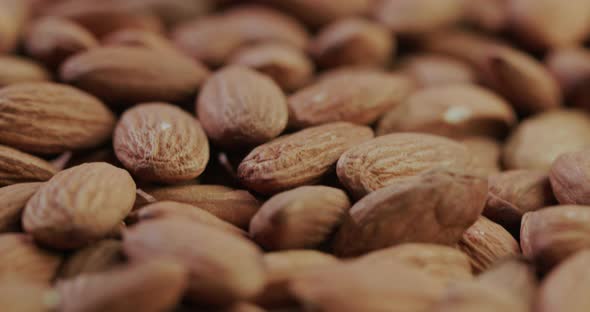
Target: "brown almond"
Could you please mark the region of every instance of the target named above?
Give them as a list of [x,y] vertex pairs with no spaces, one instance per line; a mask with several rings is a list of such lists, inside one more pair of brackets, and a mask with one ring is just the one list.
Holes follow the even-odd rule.
[[42,249],[36,246],[32,238],[28,235],[20,233],[6,233],[0,235],[0,253],[2,256],[0,263],[0,280],[11,278],[23,281],[49,285],[53,279],[58,269],[62,259],[60,255]]
[[258,306],[248,302],[239,302],[221,310],[218,310],[218,312],[265,312],[267,311]]
[[254,146],[264,143],[278,136],[286,128],[288,117],[288,111],[286,98],[279,86],[269,77],[242,66],[230,66],[222,69],[211,76],[204,85],[199,95],[196,105],[196,111],[206,133],[213,143],[227,148],[231,147]]
[[326,174],[333,170],[334,165],[340,156],[348,149],[373,137],[373,133],[370,128],[343,122],[337,122],[305,129],[289,135],[282,136],[268,143],[256,147],[240,164],[237,171],[238,177],[246,187],[260,193],[271,194],[303,185],[316,183]]
[[487,137],[468,137],[461,140],[461,142],[468,148],[472,155],[472,165],[474,168],[474,173],[486,176],[500,172],[501,170],[500,162],[502,150],[501,144],[497,140]]
[[329,0],[265,0],[268,2],[282,8],[286,11],[296,16],[307,24],[314,27],[320,26],[348,17],[365,14],[371,6],[371,0],[343,0],[336,2]]
[[189,0],[127,0],[125,2],[131,11],[149,12],[154,14],[160,18],[166,25],[170,26],[182,21],[202,16],[202,15],[210,12],[215,6],[215,1],[209,0],[201,0],[197,1]]
[[57,171],[50,163],[40,158],[27,154],[6,146],[0,145],[0,187],[19,183],[30,182],[42,182],[50,179]]
[[569,204],[578,205],[590,205],[590,189],[587,185],[590,180],[590,170],[588,170],[590,163],[590,150],[586,149],[578,152],[568,153],[563,154],[556,159],[552,166],[549,174],[552,190],[560,204],[565,205]]
[[135,29],[131,28],[129,29],[124,29],[117,31],[111,33],[102,40],[102,43],[106,45],[129,46],[142,47],[151,49],[162,52],[173,53],[178,53],[178,52],[172,42],[161,34],[152,32],[147,30]]
[[72,249],[84,246],[90,242],[103,238],[119,225],[132,208],[135,198],[135,184],[128,172],[105,163],[88,163],[61,171],[44,184],[28,202],[23,215],[23,226],[27,233],[31,233],[37,242],[51,247],[61,249]]
[[532,311],[530,302],[523,300],[512,292],[500,287],[493,287],[477,281],[462,281],[450,285],[445,294],[433,307],[431,311],[452,312],[469,312],[473,311],[484,312],[506,311],[523,312]]
[[264,203],[252,219],[249,228],[252,239],[266,249],[271,250],[283,249],[314,248],[326,241],[329,236],[343,220],[345,214],[350,207],[350,202],[345,192],[339,189],[323,186],[302,186],[297,188],[277,194]]
[[59,296],[56,291],[49,286],[36,283],[9,280],[0,283],[0,301],[3,305],[3,309],[10,311],[53,311],[57,310],[59,302]]
[[[207,69],[200,64],[183,56],[174,54],[137,47],[112,46],[92,49],[70,58],[61,66],[60,72],[61,80],[74,85],[114,105],[129,105],[142,102],[158,101],[169,102],[178,102],[190,99],[195,93],[208,74]],[[165,58],[166,62],[162,62]]]
[[442,137],[427,134],[413,133],[395,133],[376,138],[355,146],[346,151],[340,158],[337,165],[337,172],[339,180],[355,198],[359,198],[371,192],[396,182],[400,178],[414,176],[432,169],[464,170],[470,169],[471,155],[468,149],[458,142]]
[[449,171],[432,171],[413,177],[398,178],[388,186],[372,192],[353,205],[334,239],[333,248],[336,254],[344,256],[355,256],[374,250],[409,242],[453,245],[461,239],[463,232],[475,222],[483,209],[487,188],[487,181],[482,178]]
[[521,256],[517,257],[509,258],[496,264],[478,276],[478,281],[484,284],[494,287],[500,287],[512,292],[515,296],[519,297],[530,305],[536,296],[538,285],[538,279],[535,266]]
[[511,2],[504,0],[470,0],[464,2],[465,6],[465,18],[467,21],[480,29],[494,33],[504,30],[509,26],[509,19],[508,4]]
[[386,112],[401,103],[413,90],[413,83],[405,76],[369,70],[363,70],[354,72],[338,71],[321,78],[315,83],[302,89],[290,96],[288,100],[290,113],[289,122],[291,127],[301,128],[339,121],[345,121],[365,125],[372,124]]
[[122,244],[121,242],[113,239],[105,239],[78,250],[67,257],[60,269],[59,278],[62,279],[70,279],[84,274],[104,272],[114,268],[124,263]]
[[0,87],[4,87],[9,85],[27,82],[33,82],[50,81],[50,75],[43,67],[36,63],[31,61],[31,60],[11,55],[2,55],[0,58]]
[[174,218],[166,218],[146,221],[140,223],[125,231],[123,237],[124,250],[127,256],[133,261],[150,259],[156,257],[166,257],[184,264],[189,270],[189,282],[188,297],[193,303],[218,305],[228,305],[242,299],[249,299],[261,291],[264,286],[264,270],[261,253],[255,245],[246,239],[203,224],[184,219]]
[[590,85],[590,50],[579,47],[565,47],[552,51],[546,58],[546,64],[549,70],[557,80],[568,103],[571,103],[575,106],[586,108],[590,107],[589,103],[590,97],[589,87]]
[[475,71],[467,64],[454,58],[432,53],[425,53],[412,55],[403,59],[400,70],[405,74],[409,76],[414,80],[418,87],[425,88],[443,85],[472,83],[477,81],[477,77]]
[[20,183],[0,188],[0,202],[2,202],[2,206],[0,209],[0,232],[12,232],[20,228],[22,213],[27,203],[40,187],[42,183],[37,182],[35,183]]
[[11,52],[17,47],[20,36],[24,29],[31,10],[31,6],[29,1],[15,0],[2,0],[0,3],[0,53]]

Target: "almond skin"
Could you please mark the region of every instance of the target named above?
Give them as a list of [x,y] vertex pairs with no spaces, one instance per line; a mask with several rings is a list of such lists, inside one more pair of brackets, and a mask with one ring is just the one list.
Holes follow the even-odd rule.
[[361,15],[367,12],[371,5],[371,0],[344,0],[336,2],[329,0],[265,0],[268,2],[282,8],[286,11],[296,16],[307,24],[314,27],[321,26],[347,17]]
[[213,75],[206,81],[199,96],[196,106],[196,111],[206,133],[213,143],[225,147],[257,146],[278,136],[286,128],[288,117],[288,110],[285,96],[278,85],[270,78],[245,67],[238,66],[224,67]]
[[44,245],[59,249],[72,249],[81,247],[91,242],[107,236],[124,218],[132,208],[135,200],[135,184],[128,172],[105,163],[88,163],[61,171],[42,186],[28,202],[23,215],[23,227],[25,231],[32,234],[36,241]]
[[49,154],[94,147],[104,143],[111,135],[115,121],[114,115],[108,110],[104,104],[94,97],[86,93],[65,85],[50,83],[25,83],[10,86],[0,89],[0,143],[29,152]]
[[586,149],[578,152],[568,153],[563,154],[556,159],[551,168],[549,175],[552,189],[554,194],[560,204],[565,205],[569,204],[576,205],[590,205],[590,188],[587,187],[588,181],[590,181],[590,170],[587,169],[590,164],[590,150]]
[[497,173],[501,171],[500,162],[502,150],[502,147],[500,142],[492,138],[486,137],[469,137],[459,140],[468,148],[472,155],[472,165],[474,168],[474,173],[486,176]]
[[242,183],[250,189],[260,193],[271,194],[303,185],[312,184],[319,181],[323,176],[331,171],[334,165],[343,152],[356,145],[373,137],[373,133],[370,128],[343,122],[337,122],[305,129],[298,132],[280,137],[268,143],[256,147],[240,164],[237,171],[238,177]]
[[50,81],[50,74],[40,65],[27,59],[11,55],[2,55],[0,58],[0,87],[8,86],[8,85],[27,82],[35,82]]
[[90,245],[84,248],[78,250],[69,256],[64,262],[60,269],[59,278],[62,279],[70,279],[85,274],[103,272],[108,271],[124,263],[124,261],[121,242],[113,239],[106,239]]
[[19,151],[9,147],[0,145],[0,187],[3,186],[27,182],[39,182],[48,180],[58,171],[49,163],[42,159]]
[[404,59],[402,62],[400,70],[405,74],[409,76],[414,80],[418,87],[425,88],[443,85],[469,83],[476,82],[477,78],[475,71],[467,64],[456,59],[442,55],[436,54],[424,53],[422,54],[416,54]]
[[[61,80],[74,85],[114,105],[128,105],[137,103],[154,101],[173,102],[178,102],[190,99],[195,93],[208,74],[207,69],[200,64],[182,56],[136,47],[121,47],[101,47],[82,53],[70,58],[61,66],[60,72]],[[167,62],[160,62],[163,58]]]
[[11,278],[15,278],[22,281],[32,282],[40,284],[50,284],[58,269],[62,259],[60,255],[42,249],[36,246],[33,240],[29,235],[18,233],[8,233],[0,235],[0,251],[3,255],[0,262],[0,276],[2,279]]
[[[482,178],[449,171],[431,171],[415,177],[398,178],[388,186],[372,192],[353,205],[336,235],[332,248],[336,254],[344,256],[355,256],[374,250],[408,242],[454,245],[461,239],[463,232],[475,222],[483,209],[487,188],[487,181]],[[421,231],[414,231],[419,227]]]
[[4,203],[0,209],[0,232],[12,232],[20,228],[22,212],[30,198],[35,194],[42,184],[42,183],[37,182],[35,183],[20,183],[0,188],[0,202]]
[[204,132],[199,123],[194,117],[175,106],[164,103],[146,103],[135,106],[124,113],[118,123],[114,132],[113,145],[117,157],[130,172],[139,178],[148,181],[166,183],[173,183],[191,180],[199,176],[204,170],[209,159],[209,145]]
[[471,161],[471,156],[466,147],[455,141],[442,137],[427,134],[413,133],[395,133],[376,138],[355,146],[344,153],[340,158],[337,165],[337,173],[340,181],[355,198],[359,198],[373,191],[391,184],[400,178],[414,176],[434,168],[456,170],[464,170],[469,168]]
[[323,186],[303,186],[277,194],[265,202],[253,218],[250,224],[250,235],[254,241],[263,247],[270,250],[284,249],[313,248],[318,246],[327,239],[343,219],[344,215],[350,207],[350,203],[346,193],[339,189]]

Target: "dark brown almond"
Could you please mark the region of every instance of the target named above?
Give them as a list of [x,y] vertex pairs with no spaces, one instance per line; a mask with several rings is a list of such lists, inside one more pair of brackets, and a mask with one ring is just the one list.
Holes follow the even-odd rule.
[[61,262],[61,255],[47,251],[36,246],[32,238],[28,235],[20,233],[6,233],[0,235],[0,253],[2,257],[0,261],[0,280],[4,280],[13,278],[23,281],[49,285],[53,279],[58,269]]
[[27,154],[6,146],[0,145],[0,187],[8,185],[27,182],[42,182],[50,179],[57,171],[50,163],[40,158]]
[[50,75],[43,67],[36,63],[31,61],[31,60],[11,55],[2,55],[0,58],[0,87],[27,82],[31,82],[50,81]]
[[0,209],[0,233],[16,231],[20,228],[22,213],[28,201],[36,192],[43,183],[35,182],[37,183],[20,183],[0,188],[0,201],[2,205]]

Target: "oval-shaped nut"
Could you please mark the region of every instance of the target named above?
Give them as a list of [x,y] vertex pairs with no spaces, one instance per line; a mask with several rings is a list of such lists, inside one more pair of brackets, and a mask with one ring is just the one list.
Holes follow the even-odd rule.
[[150,12],[158,16],[166,25],[170,26],[182,21],[201,16],[208,13],[214,9],[215,1],[207,0],[194,1],[192,0],[150,0],[146,1],[142,0],[127,0],[125,2],[131,10],[136,10],[142,12]]
[[487,176],[501,171],[500,162],[502,150],[502,146],[497,140],[487,137],[468,137],[461,140],[461,142],[468,148],[472,155],[472,165],[474,169],[474,173]]
[[313,27],[321,26],[347,17],[361,15],[367,12],[371,5],[371,0],[341,0],[337,2],[330,0],[268,0],[274,5],[281,7],[286,11],[296,16],[301,20]]
[[344,121],[366,125],[372,124],[385,113],[402,102],[413,90],[413,83],[404,76],[375,71],[365,70],[354,72],[343,71],[329,74],[311,85],[298,91],[289,97],[289,123],[291,127],[302,128],[324,124],[329,122]]
[[50,75],[43,67],[38,64],[31,61],[31,60],[11,55],[2,55],[0,58],[0,87],[3,87],[14,84],[28,82],[38,82],[51,80]]
[[23,226],[27,233],[31,233],[37,242],[51,247],[61,249],[72,249],[81,247],[91,242],[107,236],[125,217],[132,209],[135,198],[135,184],[128,172],[105,163],[88,163],[61,171],[43,185],[28,202],[23,215]]
[[472,136],[480,136],[503,137],[516,122],[515,113],[508,103],[495,94],[483,88],[468,84],[457,84],[431,87],[415,92],[400,105],[394,108],[383,116],[379,123],[377,130],[377,134],[385,134],[395,132],[423,132],[458,138]]
[[314,67],[310,59],[299,49],[283,43],[276,43],[270,42],[249,46],[239,49],[231,58],[228,63],[232,64],[249,67],[269,76],[285,91],[294,91],[306,85],[312,78]]
[[505,29],[510,26],[509,21],[510,16],[508,10],[509,1],[501,0],[470,0],[464,2],[465,6],[465,11],[464,16],[467,21],[478,28],[492,33],[496,33]]
[[525,120],[519,124],[508,139],[504,147],[503,156],[503,163],[507,169],[536,169],[549,170],[552,164],[561,154],[579,151],[584,149],[590,147],[590,117],[585,113],[580,111],[564,110],[558,110],[537,115]]
[[227,305],[242,299],[249,299],[261,291],[264,286],[264,273],[261,253],[255,245],[246,239],[200,223],[178,218],[164,218],[141,222],[125,231],[123,237],[124,250],[127,256],[133,261],[161,257],[171,258],[185,265],[189,270],[189,282],[188,297],[192,302],[200,304]]
[[437,54],[424,53],[424,54],[411,55],[403,60],[400,69],[403,73],[409,76],[414,80],[418,87],[425,88],[443,85],[456,84],[474,83],[477,79],[475,71],[467,64],[457,59]]
[[44,154],[61,153],[66,151],[90,148],[100,145],[110,137],[114,126],[115,120],[114,116],[102,102],[89,94],[66,85],[51,83],[41,82],[37,83],[24,83],[10,86],[0,89],[0,143],[17,148],[24,151]]
[[33,183],[20,183],[0,188],[0,201],[2,204],[0,207],[0,233],[5,232],[9,232],[17,230],[20,227],[22,212],[30,198],[35,194],[42,184],[38,182]]
[[173,53],[178,53],[178,52],[172,42],[161,34],[145,30],[130,28],[132,29],[124,29],[114,32],[103,38],[102,43],[107,45],[131,46],[148,48],[162,52]]
[[42,249],[36,246],[32,238],[28,235],[20,233],[6,233],[0,235],[0,254],[2,254],[0,261],[0,279],[15,279],[30,282],[34,282],[49,285],[53,279],[58,269],[62,259],[60,255]]
[[539,290],[536,302],[536,311],[543,312],[556,312],[560,311],[585,312],[590,304],[590,299],[587,291],[590,287],[590,278],[588,268],[588,263],[590,263],[590,250],[585,250],[577,253],[565,261],[548,275],[544,280]]
[[433,169],[465,170],[471,168],[471,155],[468,149],[458,142],[442,137],[427,134],[411,133],[395,133],[376,138],[355,146],[344,153],[338,161],[337,172],[339,180],[355,198],[359,198],[371,192],[391,184],[400,178],[414,176]]
[[237,171],[238,177],[246,187],[260,193],[271,194],[303,185],[312,184],[319,181],[325,174],[331,171],[339,157],[350,148],[373,137],[373,132],[369,127],[359,126],[344,122],[337,122],[309,128],[300,131],[293,134],[282,136],[268,143],[256,147],[240,164]]
[[50,68],[55,69],[65,60],[74,54],[91,49],[98,45],[97,39],[87,30],[81,26],[69,20],[59,18],[47,17],[36,21],[29,29],[24,43],[27,53]]
[[285,96],[279,86],[270,78],[245,67],[238,66],[224,67],[208,79],[200,92],[196,106],[197,115],[209,139],[215,144],[225,147],[257,146],[278,136],[286,128],[288,117],[288,110]]
[[121,242],[113,239],[106,239],[90,245],[77,251],[70,255],[66,259],[60,269],[59,278],[62,279],[69,279],[83,274],[104,272],[114,268],[124,263],[122,244]]
[[547,270],[556,265],[579,250],[590,247],[590,207],[584,206],[572,206],[553,206],[536,211],[526,213],[523,217],[520,237],[523,254],[529,258],[534,260],[540,265],[541,269]]
[[392,181],[389,186],[377,190],[367,195],[353,205],[336,235],[333,245],[334,252],[343,256],[355,256],[374,250],[408,242],[454,245],[461,239],[463,232],[475,222],[483,209],[487,190],[487,179],[449,171],[431,171],[418,176],[401,178]]
[[137,47],[113,46],[92,49],[69,58],[61,67],[60,72],[61,80],[74,85],[114,105],[121,104],[129,105],[144,102],[156,101],[177,102],[190,99],[195,93],[208,74],[207,69],[202,65],[179,54],[174,54]]
[[15,281],[9,280],[0,284],[0,301],[3,305],[3,309],[10,311],[54,311],[58,309],[59,300],[59,296],[55,290],[48,285],[23,281]]
[[575,106],[589,108],[590,93],[587,88],[590,84],[590,50],[579,47],[564,47],[553,51],[546,57],[546,64],[549,70],[557,80],[568,103],[572,103]]
[[59,310],[66,312],[85,311],[92,312],[107,311],[120,312],[132,309],[149,312],[167,311],[173,309],[181,299],[187,284],[186,269],[182,266],[173,262],[155,260],[101,273],[87,274],[68,280],[60,281],[56,287],[60,296]]
[[501,225],[509,231],[516,237],[519,235],[522,215],[527,212],[537,210],[555,204],[556,202],[547,173],[541,170],[509,170],[489,176],[488,183],[489,183],[488,196],[483,214],[491,220]]
[[430,275],[441,279],[445,281],[468,280],[472,278],[470,259],[467,255],[453,247],[433,244],[417,243],[406,243],[399,245],[371,252],[359,258],[358,261],[368,261],[371,263],[377,262],[392,263],[400,262],[417,268]]
[[491,287],[499,287],[510,292],[528,306],[531,306],[537,294],[538,282],[536,267],[523,257],[518,257],[510,258],[495,265],[478,276],[478,282]]
[[350,207],[350,202],[345,192],[339,189],[325,186],[303,186],[277,194],[265,202],[253,218],[250,224],[250,235],[254,241],[266,249],[270,250],[285,249],[314,248],[326,241],[329,236],[341,222],[345,214]]
[[431,307],[431,311],[450,312],[469,312],[473,311],[484,312],[506,311],[523,312],[527,312],[532,310],[532,306],[530,301],[522,298],[518,291],[513,292],[506,289],[506,287],[496,287],[485,284],[478,281],[462,281],[451,284],[447,289],[446,293],[435,305]]
[[470,227],[464,232],[462,237],[458,244],[458,248],[469,256],[474,271],[479,273],[485,271],[498,262],[502,260],[520,254],[520,248],[518,243],[509,232],[499,225],[482,216]]
[[[235,225],[243,229],[247,229],[251,219],[255,213],[259,210],[261,204],[254,196],[247,191],[235,189],[220,185],[180,185],[173,186],[150,188],[145,190],[148,194],[154,197],[158,201],[174,201],[189,204],[200,208],[223,220]],[[139,196],[135,206],[142,206],[148,203],[139,201]]]
[[11,0],[3,0],[0,4],[0,53],[9,52],[13,51],[17,47],[21,33],[24,29],[31,10],[31,4],[29,1]]
[[321,29],[317,36],[310,44],[310,51],[319,66],[326,68],[345,66],[375,66],[379,67],[388,65],[393,56],[396,44],[393,34],[386,28],[380,24],[362,18],[353,17],[340,20]]
[[0,145],[0,187],[19,183],[30,182],[39,182],[48,180],[58,171],[49,163],[42,159],[6,146]]
[[556,197],[560,204],[565,205],[569,204],[580,205],[590,205],[590,187],[587,186],[590,181],[590,150],[586,149],[578,152],[568,153],[563,154],[556,159],[551,168],[549,175],[551,186]]
[[113,146],[118,159],[132,174],[144,180],[156,182],[171,183],[193,180],[203,172],[209,159],[209,145],[205,134],[198,121],[188,113],[175,106],[165,103],[145,103],[133,107],[124,113],[118,123],[114,133]]

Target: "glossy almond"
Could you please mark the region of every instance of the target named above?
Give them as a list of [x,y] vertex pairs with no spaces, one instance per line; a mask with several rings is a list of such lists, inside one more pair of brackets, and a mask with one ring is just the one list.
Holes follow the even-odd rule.
[[65,85],[52,83],[25,83],[10,86],[0,89],[0,143],[25,151],[45,154],[58,153],[73,150],[95,147],[105,142],[111,135],[115,121],[114,115],[96,98],[84,92]]
[[108,271],[124,263],[124,259],[122,249],[122,242],[112,239],[107,239],[95,243],[74,252],[67,257],[60,269],[59,278],[62,279],[70,279],[84,274],[104,272]]
[[551,168],[549,175],[551,186],[556,197],[560,204],[590,205],[590,188],[587,186],[590,180],[590,170],[587,169],[590,164],[590,150],[586,149],[578,152],[568,153],[563,154],[556,159]]
[[2,202],[2,206],[0,208],[0,232],[10,232],[19,228],[21,223],[21,218],[22,212],[30,198],[31,198],[43,183],[36,182],[34,183],[20,183],[0,188],[0,202]]
[[8,85],[27,82],[33,82],[50,81],[50,74],[40,65],[28,59],[11,55],[2,55],[0,58],[0,87],[8,86]]
[[58,171],[50,163],[40,158],[27,154],[6,146],[0,145],[0,187],[19,183],[32,182],[39,182],[48,180]]
[[337,172],[339,180],[352,194],[354,198],[359,198],[371,192],[391,184],[400,178],[414,176],[432,169],[466,170],[470,168],[471,160],[471,155],[466,147],[455,141],[442,137],[427,134],[413,133],[395,133],[376,138],[355,146],[344,153],[340,158],[337,165]]
[[590,84],[590,50],[579,47],[565,47],[552,51],[546,58],[546,65],[558,82],[567,101],[575,106],[587,108],[589,107],[590,92],[588,87]]
[[474,168],[474,173],[486,176],[502,171],[500,162],[502,151],[502,146],[500,142],[492,138],[486,137],[468,137],[459,141],[468,148],[472,155],[472,165]]
[[225,147],[255,146],[266,142],[278,136],[286,128],[288,117],[288,110],[285,96],[279,86],[270,78],[245,67],[238,66],[224,67],[208,79],[201,90],[196,106],[197,115],[202,124],[205,131],[213,143]]
[[61,249],[72,249],[81,247],[91,242],[107,236],[124,218],[132,208],[135,198],[135,184],[128,172],[105,163],[88,163],[61,171],[42,186],[28,202],[23,215],[23,226],[27,233],[31,233],[37,242],[51,247]]
[[61,67],[60,76],[63,81],[74,85],[112,104],[122,104],[129,105],[144,102],[156,101],[177,102],[190,99],[195,94],[208,73],[207,69],[200,64],[183,56],[137,47],[100,47],[77,55],[67,60]]
[[282,8],[286,11],[296,16],[309,25],[315,27],[327,24],[347,17],[365,14],[371,6],[371,0],[343,0],[336,2],[329,0],[267,0],[267,2]]
[[403,60],[401,66],[401,71],[412,78],[418,86],[424,88],[442,85],[468,83],[472,83],[477,80],[477,76],[474,70],[469,65],[454,58],[432,53],[425,53],[421,54],[415,54],[408,57]]
[[3,255],[0,261],[0,279],[6,279],[13,278],[24,281],[50,285],[61,262],[61,255],[48,251],[36,246],[32,238],[28,235],[20,233],[7,233],[0,235],[0,253]]
[[338,159],[346,150],[373,137],[373,133],[370,128],[343,122],[337,122],[305,129],[298,132],[280,137],[268,143],[256,147],[240,164],[237,171],[238,177],[246,187],[260,193],[270,194],[293,188],[298,186],[316,183],[326,174],[330,172]]
[[461,239],[463,232],[475,222],[483,209],[487,188],[487,181],[483,178],[447,171],[433,171],[413,177],[398,178],[388,186],[372,192],[353,205],[336,235],[333,246],[335,253],[344,256],[355,256],[374,250],[408,242],[454,245]]
[[339,189],[323,186],[302,186],[297,188],[277,194],[265,202],[253,218],[250,224],[250,235],[254,241],[263,247],[270,250],[283,249],[314,248],[323,243],[342,221],[347,211],[350,207],[350,202],[345,192]]

